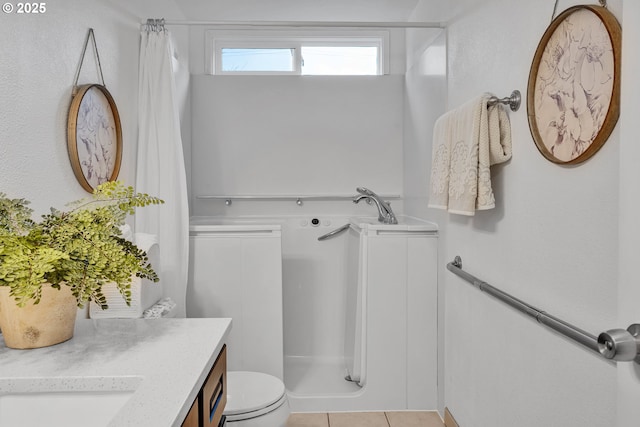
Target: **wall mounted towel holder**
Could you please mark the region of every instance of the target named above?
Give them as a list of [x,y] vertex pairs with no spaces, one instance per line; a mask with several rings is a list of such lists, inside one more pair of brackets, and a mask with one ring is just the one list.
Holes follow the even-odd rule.
[[510,109],[515,112],[520,108],[521,102],[521,94],[519,90],[514,90],[509,97],[506,97],[501,99],[494,96],[490,97],[487,103],[488,106],[492,106],[498,104],[509,105]]

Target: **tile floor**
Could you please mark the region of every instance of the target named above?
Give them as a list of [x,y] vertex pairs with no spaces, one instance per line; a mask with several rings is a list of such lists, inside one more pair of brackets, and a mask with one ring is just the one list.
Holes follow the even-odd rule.
[[286,427],[444,427],[444,424],[437,412],[413,411],[403,411],[399,412],[365,412],[343,413],[295,413],[290,415]]

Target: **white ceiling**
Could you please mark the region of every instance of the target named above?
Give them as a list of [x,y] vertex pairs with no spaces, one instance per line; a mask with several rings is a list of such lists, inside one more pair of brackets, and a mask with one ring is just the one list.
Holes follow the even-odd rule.
[[229,20],[242,21],[255,20],[280,21],[408,21],[419,0],[175,0],[176,4],[181,10],[186,20]]

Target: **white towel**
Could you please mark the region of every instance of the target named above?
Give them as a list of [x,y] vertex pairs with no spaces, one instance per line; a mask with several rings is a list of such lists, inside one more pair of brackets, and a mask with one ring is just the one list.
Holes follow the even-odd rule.
[[155,304],[144,311],[142,315],[143,318],[152,319],[164,317],[175,317],[175,311],[176,303],[168,297],[158,301],[156,304]]
[[460,107],[445,114],[437,120],[434,128],[429,207],[444,209],[451,213],[473,216],[476,210],[485,210],[495,207],[495,200],[491,185],[490,166],[507,161],[511,156],[511,135],[509,119],[502,105],[487,106],[489,93],[468,102]]

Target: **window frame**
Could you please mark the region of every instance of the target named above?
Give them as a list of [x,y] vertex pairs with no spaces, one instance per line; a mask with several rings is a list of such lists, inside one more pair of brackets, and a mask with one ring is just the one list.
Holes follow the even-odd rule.
[[[292,31],[218,30],[208,30],[205,36],[206,42],[205,73],[215,75],[304,75],[301,68],[302,60],[301,50],[303,46],[311,46],[378,47],[378,53],[377,75],[389,74],[389,30],[365,31],[296,31]],[[222,71],[222,52],[223,48],[284,48],[293,50],[293,71]],[[323,74],[320,76],[345,76],[343,75]],[[370,74],[362,75],[355,74],[349,76],[371,76]]]

